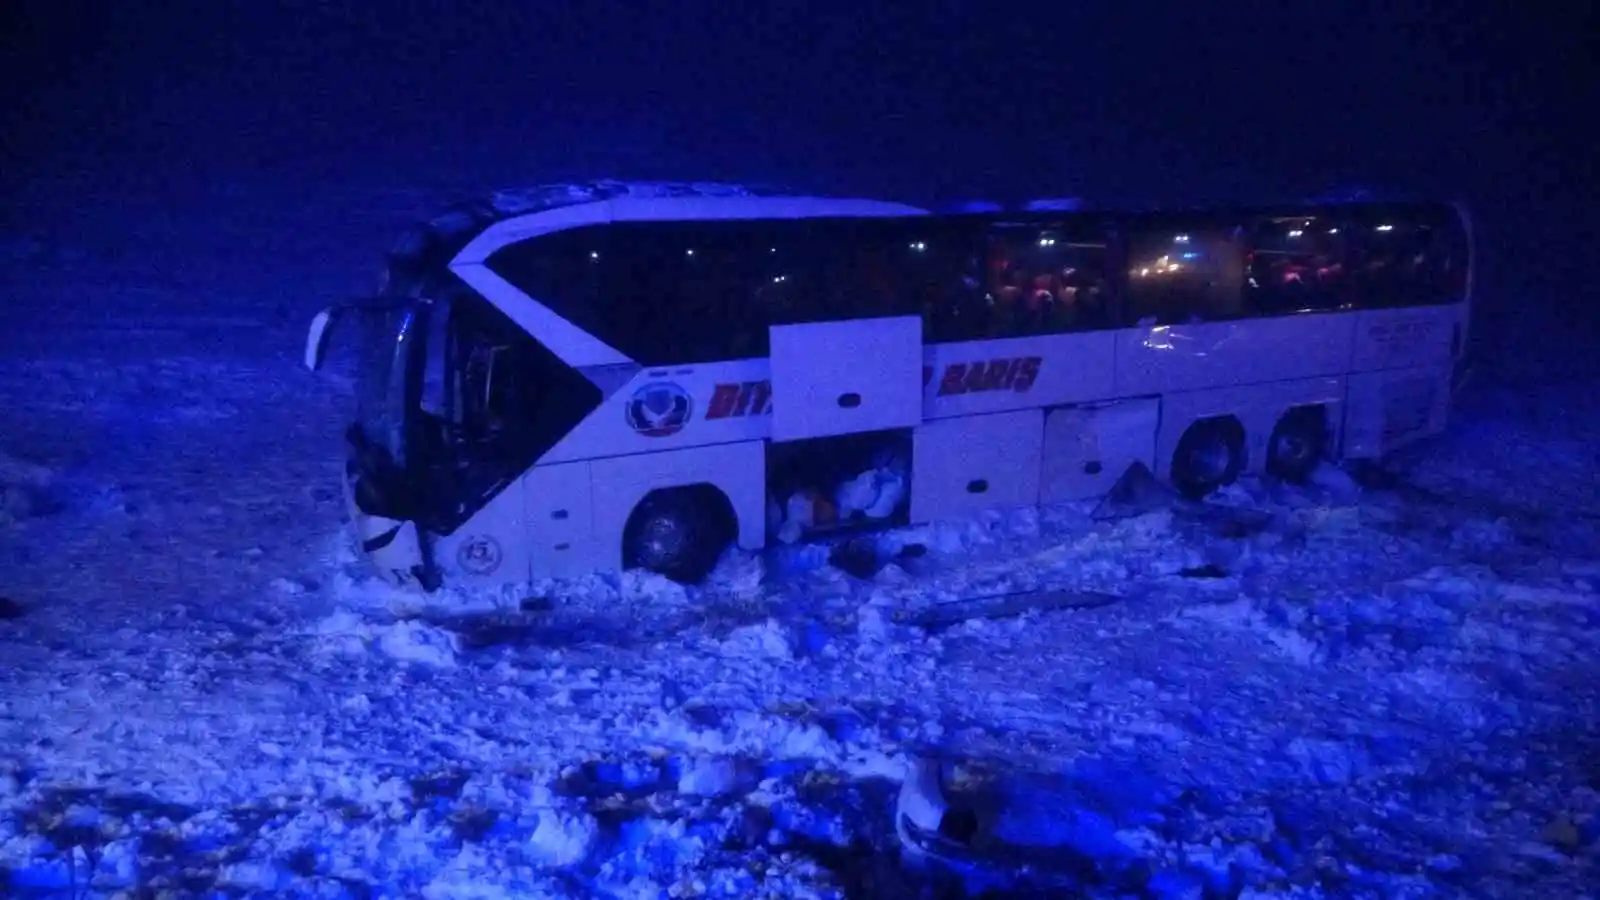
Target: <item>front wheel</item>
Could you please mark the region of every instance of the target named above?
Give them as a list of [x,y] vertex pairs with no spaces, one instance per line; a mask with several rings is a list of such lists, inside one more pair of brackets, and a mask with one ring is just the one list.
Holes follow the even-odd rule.
[[730,531],[715,506],[703,492],[686,489],[656,491],[645,498],[630,517],[624,536],[624,562],[628,568],[641,568],[658,573],[682,584],[695,584],[703,580],[715,566],[729,539]]

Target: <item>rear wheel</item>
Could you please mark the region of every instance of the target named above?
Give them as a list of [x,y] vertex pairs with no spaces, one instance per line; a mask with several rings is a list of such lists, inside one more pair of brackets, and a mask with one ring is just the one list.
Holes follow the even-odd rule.
[[656,572],[681,583],[692,584],[702,581],[713,569],[732,536],[731,515],[725,498],[713,488],[678,488],[653,492],[636,507],[626,527],[624,537],[624,561],[626,566]]
[[1328,440],[1328,430],[1324,410],[1320,407],[1297,407],[1286,412],[1275,427],[1268,448],[1267,469],[1270,474],[1286,482],[1296,484],[1305,482],[1323,458]]
[[1191,499],[1199,499],[1236,480],[1244,465],[1244,431],[1238,421],[1231,416],[1197,421],[1186,430],[1174,452],[1171,469],[1171,482],[1183,495]]

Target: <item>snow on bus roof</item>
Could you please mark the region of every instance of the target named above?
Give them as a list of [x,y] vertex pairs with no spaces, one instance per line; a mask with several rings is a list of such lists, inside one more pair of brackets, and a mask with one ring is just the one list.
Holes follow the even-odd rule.
[[597,181],[545,184],[496,190],[487,199],[491,208],[502,216],[516,216],[561,207],[624,198],[742,197],[768,196],[774,193],[735,183],[710,182],[634,181],[614,179],[602,179]]
[[1026,211],[1078,211],[1084,208],[1083,200],[1077,197],[1049,197],[1047,198],[1037,198],[1026,201],[1022,208]]
[[607,181],[552,185],[495,193],[491,201],[498,220],[466,244],[450,265],[456,266],[480,263],[505,246],[545,234],[588,225],[632,221],[704,221],[708,220],[884,217],[928,215],[927,209],[876,199],[794,195],[717,182],[639,182]]

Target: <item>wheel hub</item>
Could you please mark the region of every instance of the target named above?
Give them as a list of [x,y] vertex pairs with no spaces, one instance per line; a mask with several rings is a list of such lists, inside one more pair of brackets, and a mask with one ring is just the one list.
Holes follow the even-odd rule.
[[1220,441],[1212,441],[1195,448],[1190,455],[1190,463],[1194,472],[1207,482],[1220,482],[1227,470],[1232,456],[1230,449]]
[[682,523],[672,516],[659,515],[650,518],[641,526],[639,547],[642,563],[651,568],[667,565],[681,557],[687,545],[688,534]]
[[1296,464],[1302,462],[1310,452],[1310,442],[1300,435],[1286,434],[1279,437],[1275,454],[1280,461],[1291,464]]

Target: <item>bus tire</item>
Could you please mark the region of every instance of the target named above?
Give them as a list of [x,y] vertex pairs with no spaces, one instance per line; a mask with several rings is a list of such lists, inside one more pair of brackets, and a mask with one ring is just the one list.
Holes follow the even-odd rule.
[[1295,407],[1284,413],[1273,430],[1268,447],[1266,467],[1269,474],[1287,483],[1300,484],[1307,480],[1323,458],[1329,437],[1325,410],[1319,406]]
[[1243,428],[1235,417],[1226,416],[1196,421],[1191,424],[1181,438],[1174,452],[1171,468],[1171,481],[1181,494],[1190,499],[1201,499],[1223,486],[1235,482],[1245,464],[1245,436]]
[[721,492],[708,485],[652,491],[640,502],[630,517],[624,532],[624,565],[629,568],[640,568],[657,573],[683,584],[701,583],[715,566],[733,534],[731,506]]

